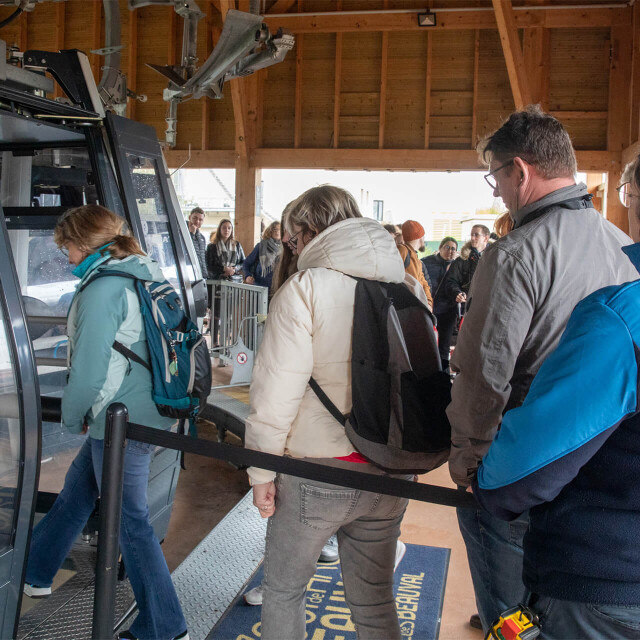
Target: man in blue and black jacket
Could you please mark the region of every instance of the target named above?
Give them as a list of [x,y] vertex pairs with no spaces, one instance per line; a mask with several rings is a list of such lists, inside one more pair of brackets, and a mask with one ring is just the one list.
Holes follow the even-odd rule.
[[[591,638],[640,638],[640,280],[598,290],[577,305],[556,350],[548,357],[538,373],[523,404],[505,414],[499,431],[480,467],[472,486],[479,503],[495,516],[510,521],[530,508],[530,525],[524,539],[523,581],[530,592],[529,605],[540,615],[544,639]],[[622,249],[639,271],[640,267],[640,157],[626,169],[619,189],[623,203],[629,208],[630,233],[637,243]]]

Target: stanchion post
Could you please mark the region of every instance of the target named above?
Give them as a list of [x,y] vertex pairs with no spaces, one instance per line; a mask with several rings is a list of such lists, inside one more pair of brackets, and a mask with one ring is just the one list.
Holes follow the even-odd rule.
[[93,615],[92,639],[99,640],[112,637],[113,633],[119,542],[122,501],[124,461],[128,415],[127,407],[121,403],[113,403],[107,408],[102,476],[101,480],[99,530],[95,588]]

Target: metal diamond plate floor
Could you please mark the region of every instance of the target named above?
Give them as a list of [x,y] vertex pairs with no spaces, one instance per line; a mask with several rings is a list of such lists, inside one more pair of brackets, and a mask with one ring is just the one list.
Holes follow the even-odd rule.
[[263,557],[267,520],[261,518],[252,503],[252,492],[249,492],[225,517],[172,574],[173,579],[188,625],[191,640],[205,640],[213,627],[257,568]]
[[[51,596],[43,600],[21,617],[18,632],[18,640],[78,640],[91,638],[93,609],[96,548],[88,544],[78,543],[74,547],[69,557],[68,568],[75,570],[77,574],[53,592]],[[119,619],[127,610],[134,599],[128,579],[117,584],[115,620]]]

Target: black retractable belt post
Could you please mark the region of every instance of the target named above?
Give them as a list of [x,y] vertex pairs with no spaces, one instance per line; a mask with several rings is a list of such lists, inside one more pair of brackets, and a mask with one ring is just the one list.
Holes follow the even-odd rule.
[[113,632],[120,528],[122,501],[124,463],[128,410],[122,403],[112,403],[107,410],[102,476],[101,480],[99,530],[93,617],[92,639],[112,638]]

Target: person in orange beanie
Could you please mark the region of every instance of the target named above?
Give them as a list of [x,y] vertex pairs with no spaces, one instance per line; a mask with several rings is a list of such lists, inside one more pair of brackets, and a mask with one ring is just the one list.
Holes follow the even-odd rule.
[[408,220],[402,224],[402,235],[404,243],[397,246],[404,262],[405,271],[410,275],[417,279],[423,288],[427,297],[429,304],[429,308],[433,309],[433,301],[431,291],[422,269],[422,264],[418,256],[417,252],[425,233],[424,229],[420,223],[412,220]]

